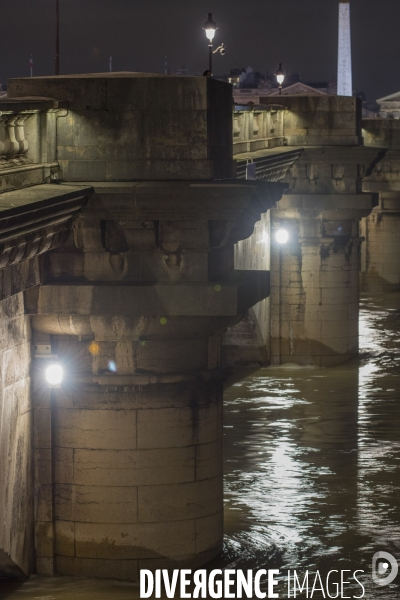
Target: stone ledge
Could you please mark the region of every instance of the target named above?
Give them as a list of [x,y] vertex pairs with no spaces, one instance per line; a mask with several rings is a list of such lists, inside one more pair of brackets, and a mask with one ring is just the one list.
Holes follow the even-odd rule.
[[38,185],[27,188],[1,193],[0,198],[0,269],[4,268],[34,257],[56,247],[64,241],[69,232],[73,220],[83,209],[86,204],[88,196],[92,193],[92,188],[87,186],[82,187],[70,186]]
[[[282,183],[269,183],[231,179],[218,181],[199,181],[187,182],[170,181],[102,182],[87,181],[86,185],[93,187],[95,193],[86,213],[94,212],[97,219],[110,219],[111,213],[113,219],[130,220],[171,220],[175,221],[188,220],[214,220],[245,221],[249,211],[266,212],[280,199],[287,185]],[[252,219],[252,228],[254,224],[256,219]]]
[[237,271],[237,282],[224,281],[206,282],[137,283],[96,285],[83,283],[48,284],[27,292],[27,309],[30,314],[46,315],[126,315],[195,316],[237,316],[269,295],[269,271]]
[[379,200],[377,194],[369,194],[365,193],[355,194],[323,194],[319,193],[311,194],[292,194],[288,193],[283,196],[279,203],[279,209],[294,208],[309,210],[369,210],[378,205]]

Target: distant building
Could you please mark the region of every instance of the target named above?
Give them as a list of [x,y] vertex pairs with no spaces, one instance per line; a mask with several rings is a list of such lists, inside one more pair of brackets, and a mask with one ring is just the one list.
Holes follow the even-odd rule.
[[[250,66],[245,69],[232,69],[229,76],[220,77],[233,85],[233,95],[235,104],[260,104],[260,98],[269,95],[278,95],[279,93],[275,75],[267,73],[265,74],[254,71]],[[301,82],[299,73],[294,73],[286,75],[282,94],[287,95],[303,94],[308,95],[336,95],[336,82]]]
[[[282,95],[314,95],[319,96],[324,95],[328,95],[330,93],[326,91],[327,87],[317,88],[299,81],[282,89]],[[279,90],[274,90],[269,94],[272,96],[279,95]],[[331,95],[335,94],[330,94]]]
[[381,118],[385,118],[400,119],[400,92],[398,92],[377,100],[377,104],[379,105],[379,115]]

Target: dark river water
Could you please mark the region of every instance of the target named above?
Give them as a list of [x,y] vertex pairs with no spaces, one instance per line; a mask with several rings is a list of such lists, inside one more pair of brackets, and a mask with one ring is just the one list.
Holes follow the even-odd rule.
[[[287,598],[287,571],[295,569],[302,581],[307,569],[314,575],[319,570],[322,582],[330,570],[348,570],[344,597],[362,596],[362,589],[352,578],[352,573],[358,569],[366,572],[358,577],[366,589],[364,599],[400,600],[400,574],[390,586],[382,587],[372,584],[372,556],[379,551],[387,551],[400,560],[400,293],[364,299],[360,321],[360,358],[339,367],[328,369],[288,366],[277,368],[270,367],[242,374],[227,386],[225,396],[225,526],[226,539],[224,555],[212,566],[245,569],[277,568],[281,574],[277,590],[280,598]],[[0,581],[0,597],[12,600],[125,600],[139,597],[138,585],[67,578],[32,578],[23,584],[10,585]],[[322,591],[316,591],[312,598],[324,598]],[[331,597],[335,597],[335,589],[330,589]],[[298,593],[297,598],[307,597]]]

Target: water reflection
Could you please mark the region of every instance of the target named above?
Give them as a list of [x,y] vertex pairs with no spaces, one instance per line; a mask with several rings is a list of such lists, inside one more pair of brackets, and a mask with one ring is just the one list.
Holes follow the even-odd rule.
[[400,590],[394,586],[375,589],[370,578],[372,557],[376,550],[387,550],[400,559],[400,527],[398,499],[400,446],[399,432],[400,350],[400,296],[393,294],[388,297],[364,300],[360,326],[362,354],[359,360],[332,369],[268,368],[249,375],[245,380],[233,384],[226,392],[226,506],[227,536],[251,548],[262,543],[270,554],[273,547],[282,569],[311,569],[326,572],[330,569],[364,569],[369,575],[365,578],[366,598],[398,599]]
[[[399,599],[399,587],[394,584],[385,588],[375,588],[370,578],[372,555],[379,550],[387,550],[400,560],[400,509],[399,505],[400,415],[399,393],[400,389],[400,294],[392,294],[381,298],[365,299],[360,322],[361,346],[362,350],[360,359],[332,369],[304,368],[267,368],[252,373],[228,386],[225,395],[225,429],[226,543],[224,555],[212,565],[234,568],[275,568],[320,571],[324,574],[331,569],[364,569],[368,575],[363,579],[367,599]],[[96,600],[122,600],[139,597],[138,588],[131,585],[64,578],[54,579],[34,578],[15,591],[9,590],[8,597],[13,600],[40,598]],[[287,597],[281,587],[280,597]],[[358,586],[354,593],[361,594]]]

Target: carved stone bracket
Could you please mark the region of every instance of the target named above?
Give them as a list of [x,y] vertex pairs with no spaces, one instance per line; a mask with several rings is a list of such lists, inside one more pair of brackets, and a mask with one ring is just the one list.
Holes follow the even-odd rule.
[[80,213],[85,206],[88,198],[92,192],[92,188],[87,186],[73,186],[39,185],[32,187],[0,194],[0,269],[13,265],[55,248],[65,240],[69,233],[72,222]]

